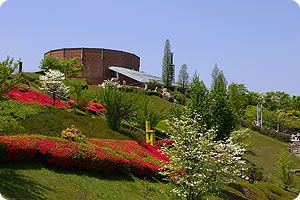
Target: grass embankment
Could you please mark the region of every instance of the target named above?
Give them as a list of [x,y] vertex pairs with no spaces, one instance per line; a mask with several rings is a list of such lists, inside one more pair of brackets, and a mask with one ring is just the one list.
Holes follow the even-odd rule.
[[[250,137],[247,142],[251,144],[248,152],[244,156],[245,159],[251,163],[254,163],[256,166],[264,169],[263,174],[273,179],[278,180],[278,175],[279,169],[276,163],[278,158],[277,156],[281,151],[288,152],[289,150],[289,143],[283,142],[268,136],[259,133],[255,131],[251,131]],[[300,169],[300,158],[295,156],[296,155],[292,154],[291,155],[293,162],[294,169]],[[296,188],[300,190],[300,178],[298,177],[295,179],[296,183]]]
[[47,110],[44,110],[38,114],[32,115],[25,119],[20,121],[20,123],[23,128],[19,128],[3,133],[3,135],[20,134],[37,134],[56,137],[61,137],[61,131],[73,125],[89,138],[113,139],[122,140],[131,140],[132,138],[128,136],[112,130],[107,127],[107,124],[104,116],[97,116],[92,117],[79,115],[73,112],[67,112],[62,110],[49,107]]
[[[74,171],[60,168],[53,166],[46,166],[37,161],[1,164],[0,175],[0,193],[9,200],[12,199],[36,200],[43,199],[78,199],[82,200],[89,199],[93,200],[95,199],[114,200],[125,199],[136,200],[147,199],[158,200],[177,199],[160,191],[167,188],[166,184],[160,180],[154,178],[146,180],[129,174],[114,173],[109,176],[101,174],[93,174],[83,171],[78,170]],[[240,200],[251,199],[255,200],[282,199],[294,199],[298,196],[293,193],[285,191],[274,184],[267,183],[251,184],[244,182],[239,182],[226,187],[219,197],[212,197],[208,199],[235,199]]]
[[78,170],[74,171],[51,166],[45,166],[36,160],[31,162],[1,164],[0,175],[0,193],[9,200],[12,199],[37,200],[44,199],[56,199],[60,200],[65,199],[78,199],[82,200],[91,199],[91,200],[98,199],[117,199],[139,200],[142,199],[168,199],[168,195],[160,193],[160,189],[166,185],[164,183],[154,178],[149,180],[145,180],[129,174],[112,174],[108,176],[101,174],[93,174]]

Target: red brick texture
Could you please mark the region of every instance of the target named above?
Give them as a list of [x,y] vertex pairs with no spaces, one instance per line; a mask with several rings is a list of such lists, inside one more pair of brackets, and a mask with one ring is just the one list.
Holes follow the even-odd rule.
[[[109,80],[114,77],[114,73],[107,68],[110,66],[118,66],[136,70],[139,71],[140,63],[140,58],[133,54],[121,51],[105,49],[91,48],[67,48],[63,49],[60,49],[48,51],[48,52],[44,54],[44,57],[50,56],[54,56],[59,59],[63,57],[67,60],[71,60],[74,57],[79,57],[78,64],[84,64],[84,71],[79,73],[78,74],[78,78],[86,78],[88,84],[101,84],[105,80]],[[125,78],[127,84],[131,84],[137,82],[124,76],[118,76],[121,84]]]

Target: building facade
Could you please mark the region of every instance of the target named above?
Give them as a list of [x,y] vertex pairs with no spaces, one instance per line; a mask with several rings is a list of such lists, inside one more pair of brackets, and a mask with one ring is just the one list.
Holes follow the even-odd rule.
[[140,58],[134,54],[122,51],[108,49],[98,48],[64,48],[62,49],[50,50],[44,54],[44,57],[50,56],[54,56],[58,59],[63,58],[68,61],[75,57],[79,57],[78,64],[83,64],[84,68],[83,72],[78,72],[78,78],[86,78],[88,84],[101,84],[105,80],[109,80],[117,77],[121,83],[125,80],[127,84],[133,84],[137,81],[122,75],[118,75],[115,71],[109,70],[109,66],[116,66],[125,68],[130,69],[135,71],[139,71],[140,67]]

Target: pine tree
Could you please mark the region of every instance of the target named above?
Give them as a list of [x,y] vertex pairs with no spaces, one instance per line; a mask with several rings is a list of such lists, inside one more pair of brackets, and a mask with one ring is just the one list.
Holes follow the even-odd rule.
[[180,69],[178,76],[178,83],[181,89],[182,89],[182,93],[186,93],[185,92],[186,87],[189,85],[189,75],[187,71],[187,65],[185,64],[183,64]]
[[171,87],[173,82],[174,82],[174,78],[175,70],[174,66],[172,62],[172,56],[170,44],[169,40],[167,39],[165,43],[164,52],[162,67],[162,80],[165,84],[166,87],[169,88]]

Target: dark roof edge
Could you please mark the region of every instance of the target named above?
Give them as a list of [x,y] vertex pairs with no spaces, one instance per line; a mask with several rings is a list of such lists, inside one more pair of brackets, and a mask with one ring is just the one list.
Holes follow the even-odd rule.
[[135,56],[140,57],[136,55],[136,54],[124,51],[111,49],[101,48],[89,48],[81,47],[79,48],[63,48],[50,50],[45,53],[44,54],[44,55],[51,52],[56,51],[65,50],[63,49],[67,50],[82,49],[92,49],[103,50],[101,49],[105,50],[108,50],[120,52],[131,54]]

